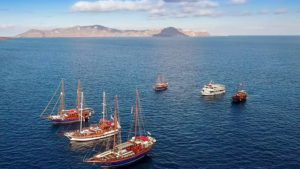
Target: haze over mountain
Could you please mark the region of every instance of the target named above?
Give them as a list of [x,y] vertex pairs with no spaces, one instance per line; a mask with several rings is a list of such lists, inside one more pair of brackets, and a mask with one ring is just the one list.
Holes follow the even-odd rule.
[[202,32],[186,31],[178,30],[175,28],[170,28],[166,30],[164,28],[162,31],[158,29],[140,30],[121,30],[107,27],[99,25],[92,25],[90,26],[77,26],[66,28],[57,28],[49,30],[42,30],[32,29],[21,34],[17,35],[17,37],[24,38],[36,38],[59,37],[150,37],[155,35],[156,36],[162,33],[167,35],[171,31],[170,35],[176,32],[176,35],[183,34],[181,35],[194,37],[203,36],[209,36],[209,32]]

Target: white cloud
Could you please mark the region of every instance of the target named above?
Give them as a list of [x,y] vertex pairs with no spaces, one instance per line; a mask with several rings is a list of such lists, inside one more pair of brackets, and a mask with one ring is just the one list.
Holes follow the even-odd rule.
[[194,0],[190,1],[174,0],[176,1],[166,0],[98,0],[93,2],[89,1],[80,1],[74,4],[71,8],[72,11],[77,12],[100,12],[123,11],[144,11],[148,13],[152,17],[185,17],[206,16],[218,16],[218,12],[215,10],[219,7],[219,3],[215,0]]
[[189,2],[182,2],[178,4],[178,9],[180,9],[179,13],[178,14],[183,17],[190,16],[217,16],[218,14],[217,10],[216,10],[219,6],[219,4],[218,3],[214,1],[202,0],[203,1],[198,1],[193,3]]
[[247,0],[230,0],[231,5],[232,4],[234,4],[238,5],[247,3]]
[[276,10],[275,9],[274,14],[279,15],[288,13],[288,10],[285,8],[281,8]]
[[164,0],[156,0],[152,1],[148,0],[137,0],[133,1],[129,0],[100,0],[96,1],[92,1],[94,2],[88,1],[81,1],[77,2],[71,7],[72,11],[83,12],[99,12],[118,11],[136,11],[141,10],[148,11],[154,8],[158,8],[164,4]]
[[258,14],[261,15],[266,15],[270,14],[270,11],[266,9],[265,9],[258,11]]
[[245,11],[241,13],[240,12],[239,16],[252,16],[253,14],[253,13],[249,11]]

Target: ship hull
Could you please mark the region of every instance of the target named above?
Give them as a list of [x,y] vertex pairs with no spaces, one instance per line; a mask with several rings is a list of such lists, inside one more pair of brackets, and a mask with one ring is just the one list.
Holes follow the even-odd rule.
[[164,91],[168,89],[167,87],[162,87],[164,88],[154,88],[155,91],[159,92],[160,91]]
[[[80,122],[80,114],[79,116],[75,110],[74,109],[71,115],[69,114],[68,113],[67,117],[61,117],[61,115],[52,115],[48,117],[48,119],[51,123],[56,125],[63,124],[69,124],[76,123]],[[85,111],[84,109],[83,121],[88,121],[94,111],[92,109],[88,108],[87,107]],[[72,111],[72,110],[65,110],[68,111]]]
[[114,135],[114,134],[113,130],[112,132],[107,132],[107,133],[100,136],[93,137],[87,138],[83,138],[70,136],[66,134],[65,136],[69,138],[71,140],[69,141],[83,142],[96,140],[101,139],[103,139]]
[[225,94],[226,91],[216,91],[212,93],[206,92],[201,91],[201,95],[204,96],[212,96]]
[[246,98],[236,97],[233,96],[232,99],[232,103],[242,103],[246,102],[247,99]]
[[80,121],[79,119],[70,120],[66,120],[56,119],[54,120],[50,120],[52,124],[57,124],[55,125],[64,124],[69,124],[81,122]]
[[247,98],[247,93],[242,90],[243,91],[239,91],[236,95],[232,96],[232,103],[242,103],[246,102]]
[[102,162],[101,167],[117,167],[129,165],[138,161],[139,160],[140,160],[146,156],[151,150],[151,149],[148,150],[140,154],[134,156],[128,159],[122,160],[117,161],[108,163],[103,163]]

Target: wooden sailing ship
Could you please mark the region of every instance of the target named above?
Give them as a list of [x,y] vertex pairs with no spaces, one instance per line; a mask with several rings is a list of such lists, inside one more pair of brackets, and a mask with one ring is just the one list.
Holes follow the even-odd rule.
[[[73,109],[65,109],[65,97],[64,84],[64,80],[62,80],[60,84],[61,89],[60,94],[58,100],[55,104],[54,106],[56,106],[56,104],[59,100],[60,102],[60,104],[59,109],[57,114],[52,114],[53,111],[55,107],[53,108],[51,113],[47,118],[48,120],[54,124],[67,124],[81,122],[81,117],[83,121],[89,120],[89,119],[92,115],[94,111],[92,108],[87,108],[85,107],[81,108],[80,106],[81,94],[80,96],[81,90],[80,86],[80,82],[78,79],[77,98],[77,107]],[[52,101],[56,93],[56,91],[54,95],[52,98],[49,102],[42,114],[41,117],[44,117],[43,114],[47,111],[48,107]],[[82,117],[80,114],[82,110]]]
[[[84,161],[90,163],[99,163],[103,167],[115,167],[127,165],[135,162],[141,159],[147,155],[153,148],[157,140],[151,136],[149,132],[146,134],[142,128],[143,126],[143,121],[140,116],[139,99],[139,94],[136,90],[136,103],[134,115],[134,136],[126,142],[121,143],[121,139],[118,144],[117,142],[116,133],[114,136],[113,148],[104,152],[97,154],[90,158]],[[117,124],[118,120],[117,118],[114,118],[114,123]],[[116,129],[116,124],[115,127]]]
[[[70,139],[72,141],[81,141],[79,142],[89,141],[106,138],[112,136],[117,133],[118,133],[121,128],[121,127],[118,121],[115,128],[115,122],[107,119],[107,112],[106,95],[104,91],[103,93],[103,104],[102,102],[103,107],[102,114],[102,118],[100,119],[98,124],[92,125],[90,127],[84,128],[82,130],[82,126],[80,126],[80,130],[70,131],[72,132],[66,132],[64,135]],[[115,108],[115,112],[119,110]]]
[[242,89],[242,84],[240,84],[238,90],[234,96],[232,96],[232,103],[241,103],[246,102],[248,95],[246,91]]
[[153,87],[155,91],[163,91],[168,89],[168,81],[167,83],[162,75],[159,75],[155,84],[154,87]]

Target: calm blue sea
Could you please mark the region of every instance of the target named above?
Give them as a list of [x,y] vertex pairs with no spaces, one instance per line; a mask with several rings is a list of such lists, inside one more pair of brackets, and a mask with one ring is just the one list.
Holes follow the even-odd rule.
[[[146,119],[146,128],[157,140],[157,145],[147,158],[126,168],[143,169],[167,169],[172,168],[195,169],[231,169],[240,168],[244,169],[265,168],[291,169],[300,168],[300,37],[267,37],[223,37],[163,39],[157,38],[117,38],[23,39],[0,41],[0,168],[19,169],[37,168],[48,169],[61,169],[70,168],[77,169],[100,168],[99,165],[86,164],[82,162],[84,157],[96,153],[103,143],[100,141],[87,144],[72,144],[60,134],[68,130],[78,128],[78,125],[66,126],[53,126],[46,121],[41,120],[39,116],[51,98],[61,79],[65,79],[66,103],[68,108],[74,107],[76,102],[76,94],[77,80],[80,78],[84,92],[86,104],[97,111],[91,122],[97,122],[100,115],[103,89],[107,92],[110,109],[112,109],[114,95],[119,95],[121,121],[123,128],[123,137],[125,141],[131,124],[130,108],[134,103],[136,88],[140,90],[142,109]],[[227,93],[222,97],[211,99],[199,96],[202,86],[212,80],[226,85]],[[241,105],[231,105],[231,98],[240,82],[244,83],[249,96],[248,102]],[[152,86],[161,72],[171,85],[167,91],[156,93],[152,90]]]

